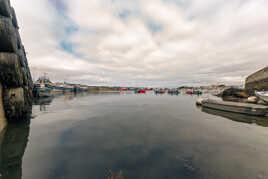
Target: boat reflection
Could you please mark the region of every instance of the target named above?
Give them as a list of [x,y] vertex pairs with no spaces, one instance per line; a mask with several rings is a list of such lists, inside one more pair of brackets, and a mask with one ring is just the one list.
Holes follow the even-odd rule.
[[52,95],[51,97],[41,98],[36,98],[34,99],[34,103],[32,104],[37,105],[41,106],[40,107],[40,111],[46,111],[46,106],[50,105],[52,102],[54,98]]
[[213,115],[219,116],[222,117],[229,119],[233,121],[245,123],[252,124],[256,124],[260,126],[267,127],[268,127],[268,117],[264,117],[254,116],[247,115],[236,113],[228,112],[217,110],[212,109],[208,108],[201,107],[203,113],[204,112]]
[[30,120],[26,121],[20,122],[19,123],[9,124],[8,125],[6,129],[0,133],[0,178],[3,179],[21,179],[22,177],[22,161],[26,147],[27,147],[28,140],[30,128]]

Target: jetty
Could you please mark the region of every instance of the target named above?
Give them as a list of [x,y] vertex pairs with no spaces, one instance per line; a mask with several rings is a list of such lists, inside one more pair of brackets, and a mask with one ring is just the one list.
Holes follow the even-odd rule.
[[249,115],[258,116],[264,116],[268,115],[268,106],[264,105],[256,104],[243,103],[237,102],[224,101],[215,99],[199,99],[197,102],[197,104],[202,106],[202,107],[219,110],[224,111],[237,113]]
[[1,97],[0,108],[2,119],[3,115],[7,121],[13,121],[22,120],[26,118],[30,115],[32,106],[32,94],[33,84],[25,49],[21,40],[19,30],[19,26],[17,20],[15,11],[13,7],[11,7],[9,0],[0,0],[0,66],[0,93]]

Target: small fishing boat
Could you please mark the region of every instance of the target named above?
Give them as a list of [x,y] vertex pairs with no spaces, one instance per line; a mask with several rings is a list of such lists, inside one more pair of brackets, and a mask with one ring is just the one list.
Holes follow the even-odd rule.
[[233,102],[217,100],[218,99],[204,99],[200,100],[200,98],[197,102],[198,105],[199,103],[204,107],[218,110],[231,112],[245,114],[249,115],[262,116],[266,116],[268,113],[268,107],[263,105],[259,105],[246,103]]
[[180,91],[175,89],[171,89],[173,90],[169,90],[168,93],[168,94],[172,95],[176,95],[180,94]]
[[129,89],[125,88],[120,88],[117,90],[122,91],[127,91]]
[[61,92],[59,93],[66,92],[71,92],[75,91],[75,86],[70,85],[65,82],[62,84],[63,83],[50,84],[50,88],[54,91],[52,92]]
[[35,92],[37,97],[42,97],[40,98],[45,97],[49,97],[53,94],[50,92],[52,92],[51,88],[47,87],[47,85],[43,83],[39,84],[36,84],[35,87]]
[[262,92],[258,92],[256,91],[255,93],[257,97],[258,97],[265,102],[268,103],[268,91]]
[[143,89],[137,89],[136,88],[135,93],[141,94],[145,94],[146,92],[146,90],[142,88]]
[[47,76],[46,78],[46,73],[45,75],[41,77],[35,82],[34,87],[34,96],[39,97],[50,97],[52,95],[52,91],[50,87],[51,82]]
[[146,92],[146,90],[144,89],[140,89],[139,88],[138,93],[143,94],[147,93]]
[[163,89],[157,89],[153,92],[155,92],[155,94],[165,94],[165,90]]
[[194,89],[193,94],[198,95],[202,95],[203,94],[202,91],[196,90],[195,91]]
[[187,90],[186,93],[187,94],[191,95],[192,93],[193,95],[193,91],[191,90]]

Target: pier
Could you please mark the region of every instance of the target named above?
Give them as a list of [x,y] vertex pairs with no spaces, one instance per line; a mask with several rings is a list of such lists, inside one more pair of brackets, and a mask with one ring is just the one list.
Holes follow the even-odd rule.
[[4,118],[8,121],[13,121],[20,120],[24,119],[29,112],[31,108],[32,102],[32,94],[33,84],[31,75],[27,59],[25,50],[20,37],[19,28],[16,16],[15,10],[11,6],[9,0],[0,0],[0,62],[0,90],[1,94],[0,103],[0,111],[4,111],[4,113],[1,112],[0,118],[3,125]]

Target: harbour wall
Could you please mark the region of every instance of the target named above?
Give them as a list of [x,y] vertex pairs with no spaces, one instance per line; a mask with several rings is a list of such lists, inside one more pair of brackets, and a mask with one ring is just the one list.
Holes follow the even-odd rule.
[[6,119],[3,105],[2,96],[3,92],[2,94],[2,87],[0,83],[0,134],[1,132],[1,131],[5,128],[7,124],[7,120]]
[[262,91],[268,91],[268,66],[247,77],[246,81],[245,88],[248,93],[253,95],[255,90]]
[[10,0],[0,0],[0,86],[1,90],[0,105],[0,120],[4,115],[7,121],[13,121],[22,120],[28,115],[31,110],[32,102],[32,94],[33,84],[31,75],[27,59],[25,50],[20,37],[19,28],[14,8],[10,4]]

